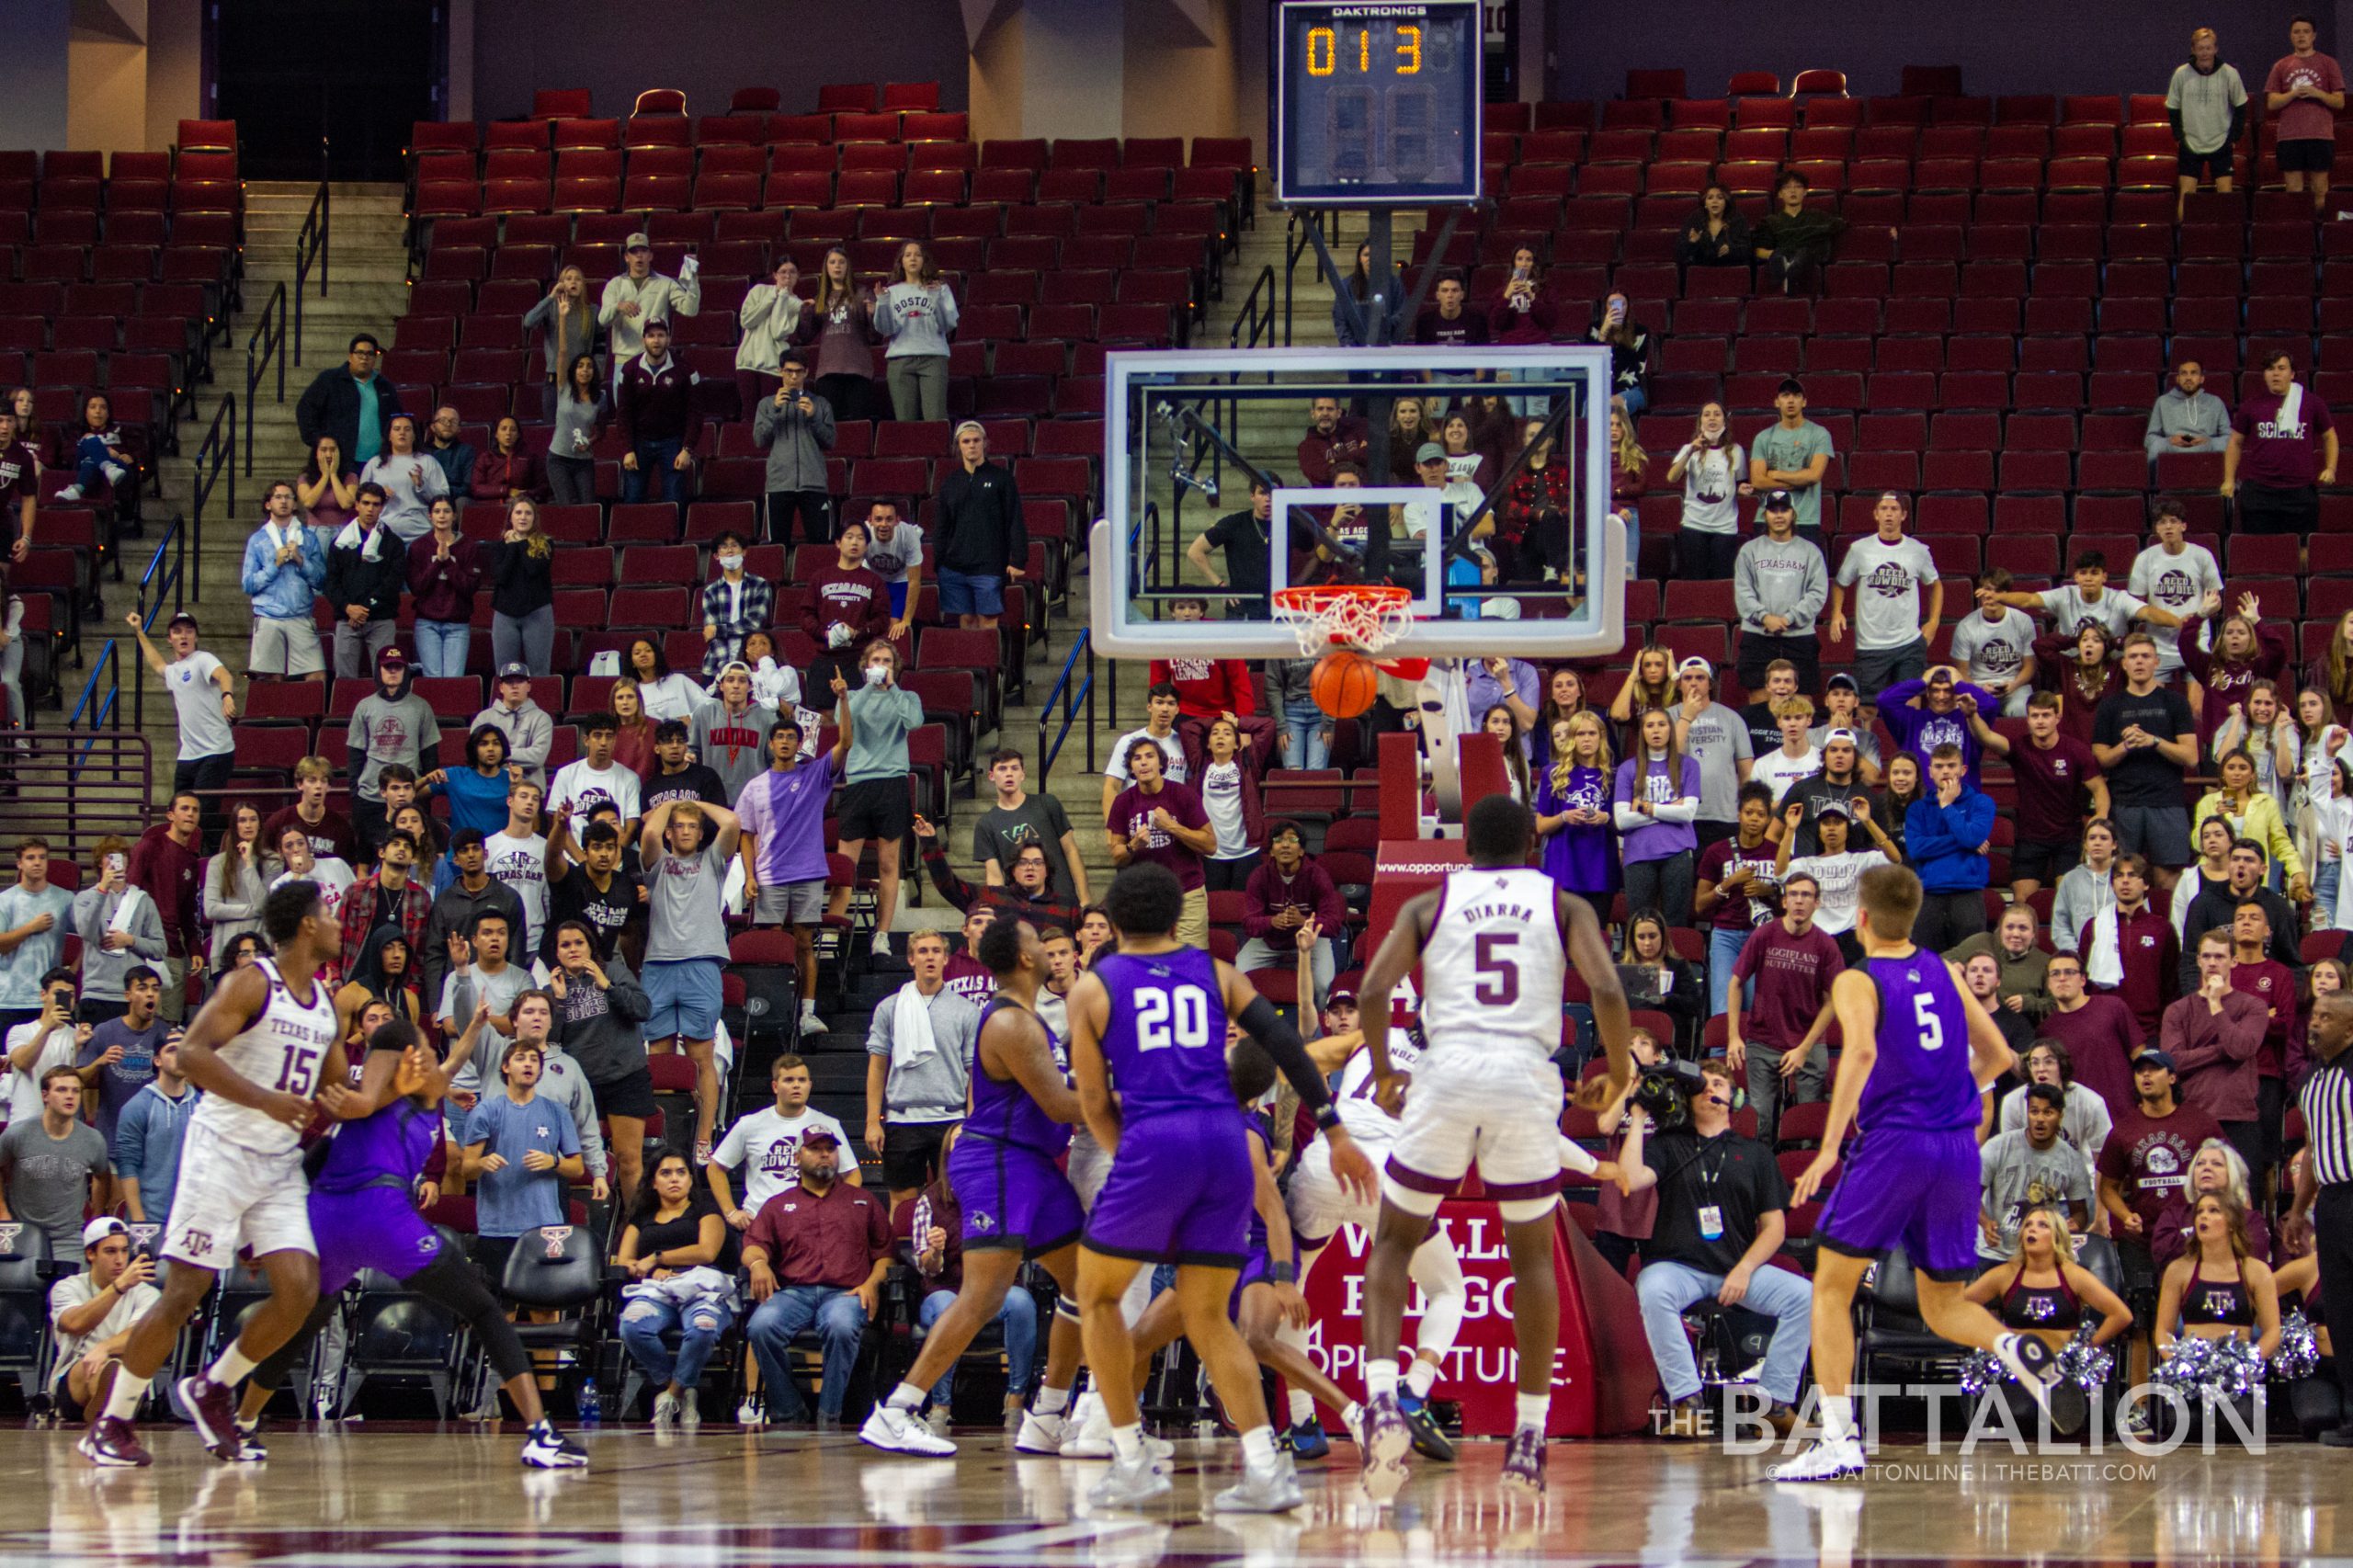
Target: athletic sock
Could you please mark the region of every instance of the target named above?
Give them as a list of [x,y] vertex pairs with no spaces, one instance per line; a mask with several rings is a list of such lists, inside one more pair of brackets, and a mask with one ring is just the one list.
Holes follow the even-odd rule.
[[1404,1381],[1410,1393],[1416,1399],[1427,1400],[1437,1380],[1439,1369],[1437,1363],[1416,1356],[1413,1360],[1404,1376]]
[[1272,1466],[1277,1461],[1274,1432],[1270,1425],[1261,1425],[1244,1432],[1240,1437],[1246,1469],[1262,1471]]
[[255,1369],[257,1363],[243,1354],[237,1342],[232,1342],[204,1375],[208,1381],[224,1389],[233,1388]]
[[1034,1408],[1034,1413],[1041,1416],[1061,1415],[1069,1407],[1073,1392],[1067,1388],[1057,1389],[1050,1386],[1040,1388]]
[[1111,1439],[1116,1459],[1120,1462],[1131,1463],[1142,1458],[1144,1452],[1142,1423],[1138,1421],[1125,1426],[1114,1426],[1111,1429]]
[[1368,1404],[1386,1396],[1395,1396],[1399,1381],[1399,1372],[1395,1358],[1387,1355],[1373,1355],[1367,1358],[1364,1368]]
[[1851,1396],[1836,1396],[1824,1395],[1820,1400],[1820,1415],[1824,1439],[1829,1441],[1847,1440],[1856,1436]]
[[1531,1394],[1521,1392],[1516,1395],[1516,1427],[1543,1432],[1548,1423],[1550,1400],[1549,1392]]
[[153,1380],[130,1373],[126,1368],[119,1363],[105,1412],[106,1416],[128,1421],[133,1419],[138,1404]]
[[1310,1395],[1293,1387],[1288,1393],[1288,1415],[1291,1425],[1295,1426],[1307,1422],[1314,1415],[1313,1401]]
[[890,1407],[910,1413],[919,1409],[924,1400],[924,1392],[912,1383],[901,1381],[889,1396],[887,1402]]

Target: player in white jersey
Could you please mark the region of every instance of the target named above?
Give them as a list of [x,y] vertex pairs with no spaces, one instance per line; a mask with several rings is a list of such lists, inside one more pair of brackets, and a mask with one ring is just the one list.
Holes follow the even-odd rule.
[[[1479,800],[1464,817],[1469,869],[1449,873],[1439,888],[1405,902],[1375,956],[1363,984],[1361,1017],[1376,1105],[1402,1116],[1386,1164],[1377,1232],[1365,1266],[1364,1326],[1367,1397],[1362,1449],[1365,1489],[1378,1502],[1396,1494],[1413,1434],[1398,1400],[1397,1347],[1412,1257],[1439,1206],[1476,1161],[1487,1198],[1497,1202],[1512,1262],[1519,1400],[1502,1475],[1507,1487],[1540,1495],[1544,1486],[1543,1444],[1560,1311],[1552,1236],[1562,1170],[1559,1123],[1565,1094],[1556,1063],[1568,964],[1585,979],[1609,1069],[1581,1098],[1605,1105],[1632,1079],[1628,1006],[1606,941],[1591,909],[1531,866],[1538,846],[1530,810],[1505,794]],[[1389,1047],[1391,999],[1398,984],[1419,964],[1427,1046],[1409,1090]]]
[[139,1400],[171,1352],[182,1326],[242,1246],[253,1253],[272,1293],[210,1369],[180,1381],[177,1391],[213,1455],[233,1462],[244,1453],[232,1403],[234,1385],[302,1326],[318,1294],[318,1267],[298,1138],[313,1115],[313,1094],[323,1083],[344,1083],[347,1065],[337,1009],[319,973],[340,954],[341,933],[314,882],[298,880],[269,892],[261,923],[275,954],[230,975],[189,1027],[180,1047],[180,1070],[204,1095],[187,1132],[174,1199],[161,1250],[167,1266],[161,1300],[131,1328],[107,1408],[77,1445],[84,1457],[101,1467],[138,1467],[152,1463],[131,1423]]

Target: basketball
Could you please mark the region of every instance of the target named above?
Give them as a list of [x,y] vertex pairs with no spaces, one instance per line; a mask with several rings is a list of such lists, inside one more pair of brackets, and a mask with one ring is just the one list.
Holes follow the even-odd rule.
[[1372,658],[1350,650],[1338,650],[1326,654],[1315,665],[1311,691],[1320,710],[1336,718],[1355,718],[1369,710],[1376,696],[1378,674]]

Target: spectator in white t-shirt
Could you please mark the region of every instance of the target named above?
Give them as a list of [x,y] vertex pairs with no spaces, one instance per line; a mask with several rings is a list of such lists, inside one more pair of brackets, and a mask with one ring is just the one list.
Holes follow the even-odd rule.
[[492,879],[510,888],[522,902],[527,929],[515,935],[514,951],[528,954],[545,929],[548,918],[547,840],[538,826],[543,795],[538,786],[524,780],[511,784],[507,794],[508,820],[504,828],[484,839],[485,869]]
[[2039,624],[2024,613],[2009,609],[2001,597],[2010,591],[2012,579],[2007,570],[1995,566],[1979,581],[1975,593],[1978,608],[1957,622],[1949,647],[1960,678],[2002,699],[2002,717],[2024,718],[2032,690],[2036,662],[2031,650]]
[[1811,744],[1810,735],[1814,710],[1810,699],[1799,694],[1774,703],[1771,710],[1781,733],[1782,744],[1779,749],[1754,758],[1750,778],[1770,786],[1777,807],[1797,781],[1822,771],[1822,754]]
[[119,1218],[104,1216],[90,1221],[83,1227],[84,1270],[58,1280],[50,1292],[50,1312],[56,1351],[51,1386],[52,1405],[63,1421],[80,1423],[87,1412],[103,1411],[118,1369],[118,1360],[133,1324],[162,1299],[153,1282],[153,1258],[132,1251],[129,1226]]
[[[813,1079],[804,1058],[790,1051],[779,1054],[770,1069],[775,1105],[746,1115],[727,1131],[707,1167],[707,1180],[722,1212],[737,1231],[745,1230],[769,1197],[799,1185],[797,1153],[803,1132],[815,1126],[830,1131],[835,1139],[837,1176],[855,1186],[863,1182],[842,1125],[835,1118],[808,1107]],[[732,1178],[741,1171],[745,1189],[739,1205]]]
[[[1859,961],[1860,948],[1852,934],[1859,900],[1859,879],[1866,870],[1902,860],[1902,852],[1867,809],[1856,816],[1852,803],[1846,811],[1832,803],[1823,805],[1813,819],[1820,852],[1807,857],[1790,854],[1805,808],[1793,801],[1785,813],[1776,873],[1785,887],[1791,877],[1813,878],[1819,892],[1813,925],[1838,940],[1850,963]],[[1869,838],[1865,847],[1848,847],[1858,827]]]
[[[2131,570],[2127,587],[2133,596],[2182,619],[2197,612],[2209,592],[2221,593],[2224,583],[2213,556],[2205,547],[2187,542],[2188,520],[2182,501],[2167,495],[2155,501],[2151,524],[2154,541],[2139,553]],[[2154,623],[2149,630],[2159,649],[2161,675],[2181,668],[2177,628]]]
[[237,715],[233,676],[217,657],[198,646],[199,629],[195,617],[183,609],[171,617],[165,629],[172,657],[167,662],[149,640],[138,613],[126,616],[145,663],[164,681],[176,707],[178,738],[173,791],[196,791],[203,802],[199,832],[207,839],[217,837],[225,823],[220,794],[228,784],[235,750],[230,724]]
[[641,812],[641,780],[635,771],[619,765],[613,758],[620,723],[617,716],[607,710],[590,713],[579,725],[584,756],[558,769],[551,785],[552,812],[570,816],[574,837],[584,835],[590,812],[600,801],[610,801],[620,814],[620,834],[624,843],[634,837]]
[[320,886],[324,913],[331,918],[338,918],[342,896],[358,880],[354,869],[338,856],[316,857],[308,833],[299,824],[283,829],[278,846],[284,870],[267,885],[271,891],[296,880],[310,880]]
[[40,1078],[51,1066],[73,1066],[93,1033],[93,1025],[74,1021],[77,996],[74,974],[61,966],[44,973],[40,983],[41,1008],[29,1021],[13,1026],[0,1043],[6,1052],[6,1107],[9,1122],[38,1119],[41,1113]]
[[1137,740],[1148,738],[1159,743],[1165,763],[1162,777],[1170,783],[1189,784],[1188,771],[1182,746],[1174,738],[1180,708],[1180,695],[1175,684],[1165,682],[1151,687],[1147,694],[1147,722],[1142,727],[1121,735],[1111,746],[1105,772],[1103,810],[1107,814],[1119,795],[1133,782],[1127,763],[1129,750]]
[[[1843,641],[1848,625],[1845,597],[1850,586],[1857,590],[1854,615],[1854,674],[1862,700],[1872,703],[1886,687],[1925,674],[1928,648],[1942,617],[1943,589],[1936,564],[1927,547],[1904,532],[1909,506],[1901,494],[1884,492],[1874,506],[1875,535],[1856,540],[1847,550],[1838,568],[1830,600],[1830,641]],[[1922,612],[1922,586],[1930,590],[1925,617]]]

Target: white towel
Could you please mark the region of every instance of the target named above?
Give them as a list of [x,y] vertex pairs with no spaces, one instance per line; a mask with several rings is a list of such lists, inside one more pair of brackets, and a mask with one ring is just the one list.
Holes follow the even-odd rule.
[[2304,390],[2300,382],[2291,381],[2290,388],[2282,397],[2275,420],[2279,435],[2284,438],[2300,439],[2305,435],[2302,408]]
[[108,931],[129,934],[132,932],[141,900],[147,896],[142,890],[133,886],[125,889],[108,926]]
[[896,992],[892,1005],[892,1063],[910,1064],[938,1053],[938,1047],[928,1012],[929,998],[924,995],[912,981]]
[[[366,532],[362,558],[373,563],[381,559],[382,537],[385,530],[381,526]],[[361,545],[362,531],[356,518],[347,524],[336,537],[334,547],[340,549],[350,548]]]
[[2120,954],[2120,938],[2116,908],[2111,903],[2096,915],[2091,925],[2091,948],[2085,959],[2086,981],[2095,985],[2112,988],[2120,985],[2124,978]]

